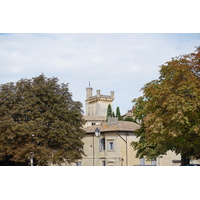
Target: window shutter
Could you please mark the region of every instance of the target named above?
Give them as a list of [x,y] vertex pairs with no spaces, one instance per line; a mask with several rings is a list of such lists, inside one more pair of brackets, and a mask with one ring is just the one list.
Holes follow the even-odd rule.
[[102,151],[102,139],[100,139],[99,142],[99,151]]
[[140,160],[140,165],[145,165],[145,160],[146,159],[142,158]]

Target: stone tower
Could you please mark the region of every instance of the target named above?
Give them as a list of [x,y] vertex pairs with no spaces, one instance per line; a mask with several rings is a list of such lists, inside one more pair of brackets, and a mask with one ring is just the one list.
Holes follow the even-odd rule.
[[100,91],[101,90],[97,90],[95,96],[92,96],[93,88],[89,87],[87,88],[86,89],[86,110],[85,115],[88,116],[104,116],[104,118],[107,114],[107,108],[110,103],[112,107],[112,103],[114,99],[114,91],[112,91],[111,90],[110,95],[102,95]]

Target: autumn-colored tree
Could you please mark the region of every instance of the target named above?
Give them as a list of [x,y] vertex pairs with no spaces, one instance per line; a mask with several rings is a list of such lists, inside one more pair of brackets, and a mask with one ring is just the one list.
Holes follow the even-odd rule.
[[140,138],[139,142],[133,142],[132,145],[138,152],[138,156],[155,158],[160,154],[165,154],[168,150],[172,150],[177,154],[181,154],[181,165],[188,165],[191,158],[200,159],[200,81],[200,47],[198,47],[194,53],[177,57],[161,66],[159,79],[146,84],[143,89],[144,96],[134,101],[136,102],[136,108],[134,112],[135,116],[140,117],[141,128],[138,130],[137,134]]
[[134,110],[133,112],[135,120],[134,121],[140,125],[140,128],[136,130],[135,129],[135,134],[139,139],[139,141],[133,141],[131,144],[136,151],[137,151],[136,156],[138,158],[145,158],[148,160],[155,160],[159,155],[164,154],[165,154],[168,149],[164,148],[166,147],[160,143],[154,142],[147,140],[146,132],[146,128],[144,124],[144,120],[147,113],[146,108],[145,110],[147,101],[144,96],[138,98],[133,100],[133,103],[135,103]]
[[16,83],[8,83],[0,86],[0,160],[3,165],[29,165],[30,154],[33,154],[34,158],[34,165],[39,165],[60,164],[65,161],[69,163],[81,158],[84,153],[83,150],[83,143],[81,139],[84,137],[84,133],[81,128],[84,122],[82,114],[82,107],[81,103],[72,100],[72,96],[68,89],[68,84],[58,84],[58,78],[46,78],[43,74],[39,76],[31,79],[22,79]]

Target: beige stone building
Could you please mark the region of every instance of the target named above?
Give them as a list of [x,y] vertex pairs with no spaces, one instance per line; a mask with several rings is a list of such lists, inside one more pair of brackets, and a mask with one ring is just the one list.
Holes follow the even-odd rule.
[[143,165],[162,166],[175,166],[180,165],[180,156],[173,153],[174,152],[168,151],[167,155],[161,156],[154,161],[149,161],[142,159],[136,158],[136,151],[134,151],[132,146],[130,145],[132,141],[138,141],[134,133],[134,131],[140,126],[132,122],[121,121],[117,122],[112,122],[112,118],[108,123],[104,122],[98,125],[89,126],[85,128],[86,134],[85,138],[83,139],[84,145],[84,151],[86,155],[81,159],[71,165],[78,166],[139,166]]
[[138,129],[138,125],[133,123],[121,121],[117,123],[113,122],[103,123],[100,125],[96,125],[85,128],[86,136],[83,141],[85,142],[84,149],[86,155],[80,162],[85,166],[121,166],[138,164],[139,159],[134,159],[135,153],[130,145],[131,142],[136,139],[134,135],[134,130]]
[[[132,141],[138,141],[135,135],[135,130],[139,128],[139,125],[135,123],[126,121],[118,121],[117,118],[110,117],[106,123],[107,110],[108,104],[112,104],[114,97],[114,93],[112,90],[109,95],[102,95],[99,89],[94,97],[92,94],[93,89],[90,87],[86,89],[86,107],[85,116],[86,123],[84,127],[86,134],[85,138],[83,139],[84,145],[84,151],[86,155],[81,160],[77,160],[77,162],[70,165],[75,166],[139,166],[143,165],[164,166],[175,166],[180,165],[181,160],[180,155],[177,155],[169,150],[166,155],[159,156],[155,161],[149,161],[142,159],[136,158],[136,151],[134,151],[131,145],[130,145]],[[195,163],[200,163],[200,161],[191,161]],[[128,113],[129,115],[132,113]]]

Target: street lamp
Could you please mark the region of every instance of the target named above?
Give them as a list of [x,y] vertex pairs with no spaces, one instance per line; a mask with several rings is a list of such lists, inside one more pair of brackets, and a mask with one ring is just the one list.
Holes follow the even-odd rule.
[[95,133],[96,137],[100,137],[101,132],[100,131],[97,127],[95,130]]
[[[34,152],[30,152],[30,162],[31,166],[33,166],[33,162]],[[33,143],[33,139],[35,135],[33,133],[32,135],[31,139],[32,137],[32,141]]]
[[32,152],[30,152],[30,161],[32,167],[33,165],[33,159],[34,153]]
[[[96,128],[95,131],[95,135],[96,137],[100,137],[100,135],[101,133],[99,128]],[[94,136],[93,134],[93,166],[95,166],[95,162],[94,161],[95,161],[94,156]]]

